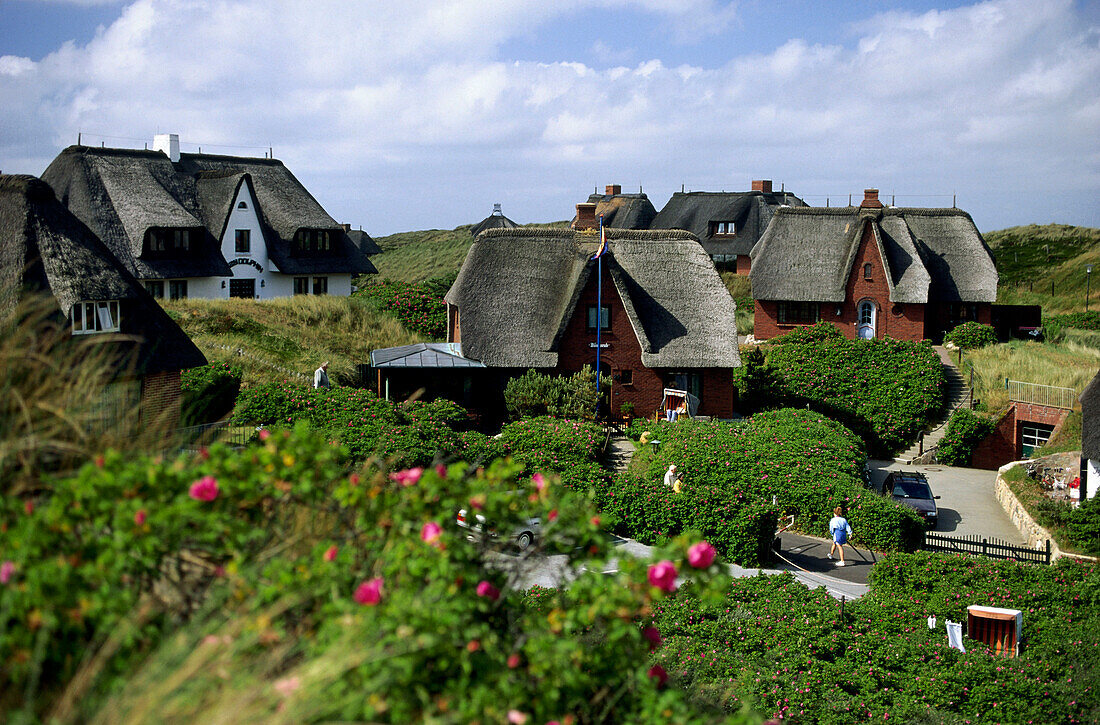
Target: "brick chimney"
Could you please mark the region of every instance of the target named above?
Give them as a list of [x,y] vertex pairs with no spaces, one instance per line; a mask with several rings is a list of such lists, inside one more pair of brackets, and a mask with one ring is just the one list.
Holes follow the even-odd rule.
[[577,213],[573,226],[575,230],[582,231],[596,229],[598,226],[596,216],[596,203],[578,203],[576,206]]
[[883,208],[883,204],[878,199],[879,189],[865,189],[865,196],[863,201],[860,205],[860,208],[872,208],[879,209]]
[[606,185],[605,190],[605,195],[610,196],[621,195],[621,185],[615,184],[617,185]]
[[752,191],[758,191],[769,194],[772,193],[772,180],[752,180]]

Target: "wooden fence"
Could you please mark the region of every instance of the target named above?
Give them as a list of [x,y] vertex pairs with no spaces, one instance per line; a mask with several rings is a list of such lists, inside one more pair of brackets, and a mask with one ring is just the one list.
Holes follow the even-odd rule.
[[1049,565],[1052,559],[1051,544],[1047,539],[1045,549],[1035,549],[1010,543],[999,539],[977,535],[948,537],[934,532],[925,532],[923,550],[973,554],[995,559],[1012,559]]

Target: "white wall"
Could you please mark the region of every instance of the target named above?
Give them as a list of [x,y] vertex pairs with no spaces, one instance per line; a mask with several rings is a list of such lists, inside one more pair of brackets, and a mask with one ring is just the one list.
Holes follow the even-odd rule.
[[[255,199],[251,195],[248,185],[242,183],[233,204],[221,243],[222,256],[231,264],[233,277],[229,279],[255,279],[256,295],[260,300],[284,295],[272,294],[267,281],[271,276],[269,259],[262,231],[256,211]],[[250,252],[238,254],[235,250],[236,230],[250,230]],[[224,296],[229,297],[229,283],[228,279]],[[254,262],[262,269],[257,269],[247,262]],[[242,202],[247,206],[243,209],[238,207]]]
[[1100,489],[1100,461],[1088,458],[1086,470],[1086,480],[1081,484],[1086,487],[1085,498],[1091,498],[1095,497]]

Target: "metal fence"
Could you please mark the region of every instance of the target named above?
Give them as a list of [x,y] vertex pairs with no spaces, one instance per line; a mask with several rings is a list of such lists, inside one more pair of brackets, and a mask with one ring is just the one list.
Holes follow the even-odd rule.
[[1035,549],[1024,546],[1015,545],[999,539],[977,535],[949,537],[933,532],[925,532],[923,550],[973,554],[995,559],[1011,559],[1049,565],[1051,561],[1051,543],[1047,539],[1045,549]]
[[243,447],[247,445],[255,430],[249,427],[230,426],[224,421],[181,428],[174,430],[172,438],[180,448],[196,448],[208,446],[216,442],[220,442],[230,446]]
[[1079,394],[1075,389],[1010,380],[1006,378],[1005,383],[1008,393],[1010,402],[1018,402],[1072,410]]

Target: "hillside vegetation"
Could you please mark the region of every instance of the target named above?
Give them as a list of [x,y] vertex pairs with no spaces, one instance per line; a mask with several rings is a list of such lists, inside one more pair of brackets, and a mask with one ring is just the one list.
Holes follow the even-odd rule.
[[286,380],[295,373],[309,376],[325,360],[330,361],[329,375],[337,382],[349,382],[355,378],[358,364],[368,363],[371,349],[422,342],[421,337],[405,329],[396,317],[376,310],[369,302],[358,298],[327,296],[296,296],[271,300],[185,300],[162,303],[168,312],[211,361],[233,362],[242,366],[245,384]]
[[984,237],[995,255],[999,277],[998,304],[1037,304],[1042,306],[1044,315],[1058,314],[1084,310],[1087,282],[1086,266],[1097,265],[1095,272],[1100,277],[1100,229],[1057,224],[1020,226],[987,233]]
[[[379,272],[379,278],[407,282],[423,282],[438,278],[443,278],[457,274],[473,241],[470,232],[472,224],[466,224],[451,230],[427,230],[403,232],[375,239],[384,253],[370,257]],[[527,224],[522,226],[534,228],[555,228],[568,227],[569,221]]]

